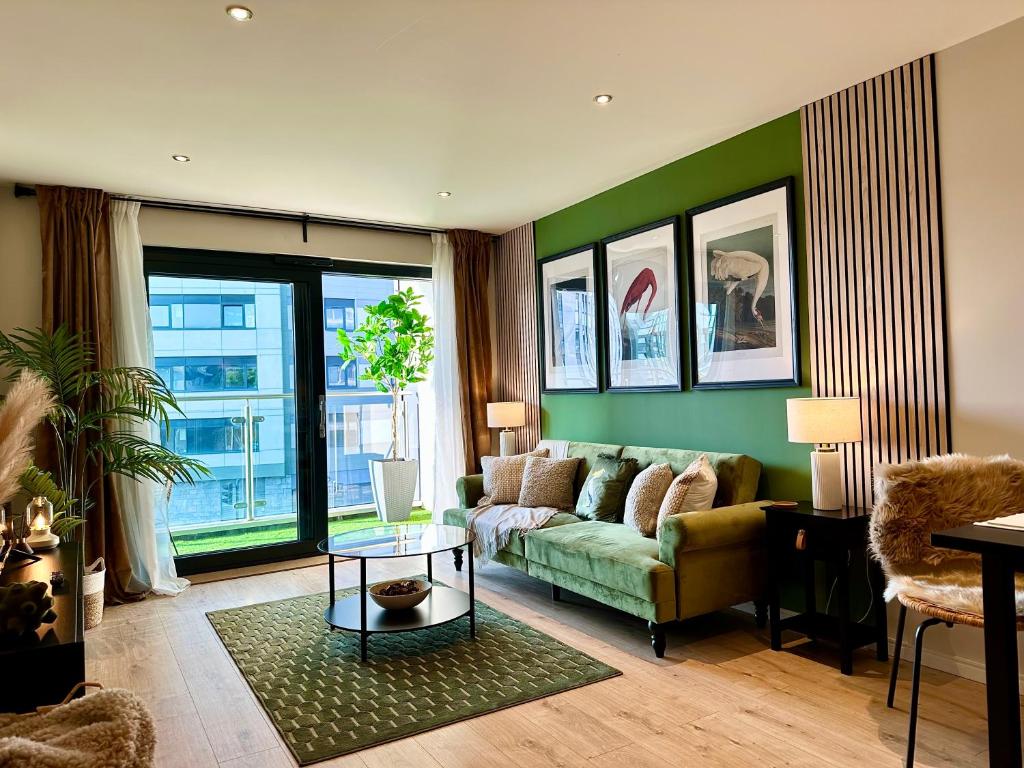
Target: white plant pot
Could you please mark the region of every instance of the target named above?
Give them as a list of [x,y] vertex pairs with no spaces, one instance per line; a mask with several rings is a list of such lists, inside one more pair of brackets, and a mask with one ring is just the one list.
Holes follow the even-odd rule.
[[418,460],[384,461],[370,460],[369,464],[372,490],[379,520],[390,523],[405,521],[411,514],[418,473]]

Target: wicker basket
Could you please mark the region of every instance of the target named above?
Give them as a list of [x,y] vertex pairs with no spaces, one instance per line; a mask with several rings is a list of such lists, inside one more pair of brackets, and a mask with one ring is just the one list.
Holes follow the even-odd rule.
[[103,616],[105,576],[105,565],[102,556],[86,568],[83,580],[84,618],[84,625],[86,630],[93,628],[101,623]]

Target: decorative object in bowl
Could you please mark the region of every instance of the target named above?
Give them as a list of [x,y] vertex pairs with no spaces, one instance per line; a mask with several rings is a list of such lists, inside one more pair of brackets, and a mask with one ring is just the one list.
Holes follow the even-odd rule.
[[420,579],[400,579],[381,582],[371,585],[368,589],[370,596],[378,606],[386,610],[404,610],[412,608],[425,600],[431,589],[431,582]]

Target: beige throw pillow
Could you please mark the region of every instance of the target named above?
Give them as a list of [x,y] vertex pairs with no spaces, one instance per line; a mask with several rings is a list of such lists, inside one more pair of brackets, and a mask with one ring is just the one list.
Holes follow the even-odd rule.
[[573,486],[580,458],[559,459],[531,457],[526,462],[518,504],[522,507],[551,507],[557,509],[568,509],[574,505]]
[[506,457],[485,456],[481,458],[484,480],[484,497],[479,500],[478,505],[490,503],[495,504],[518,503],[525,465],[530,457],[547,457],[548,449],[539,449],[529,453]]
[[639,473],[634,480],[627,495],[623,523],[646,537],[654,537],[657,531],[658,515],[662,502],[673,480],[673,475],[670,465],[666,464],[653,464]]
[[657,519],[657,535],[659,539],[663,523],[667,517],[677,514],[711,508],[717,489],[717,478],[706,456],[702,455],[673,480],[662,502]]

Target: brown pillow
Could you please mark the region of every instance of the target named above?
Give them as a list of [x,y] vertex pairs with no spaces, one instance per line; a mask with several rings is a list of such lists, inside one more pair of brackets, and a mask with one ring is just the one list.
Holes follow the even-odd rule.
[[559,459],[531,457],[526,462],[518,504],[523,507],[550,507],[558,509],[566,509],[574,506],[573,489],[575,477],[581,458]]
[[527,461],[531,457],[546,457],[549,449],[539,449],[529,453],[506,457],[485,456],[481,458],[484,480],[484,498],[479,499],[478,506],[489,503],[496,504],[517,503],[523,479],[523,474]]
[[[672,481],[665,495],[658,512],[656,530],[659,541],[662,527],[667,517],[687,511],[692,511],[692,502],[688,497],[694,496],[697,490],[704,491],[696,487],[703,478],[705,467],[711,469],[706,456],[702,455],[688,466],[685,470]],[[712,499],[715,492],[712,488]]]
[[636,476],[626,498],[623,523],[646,537],[655,537],[657,530],[659,509],[673,479],[673,474],[669,463],[651,465]]

